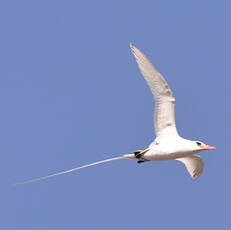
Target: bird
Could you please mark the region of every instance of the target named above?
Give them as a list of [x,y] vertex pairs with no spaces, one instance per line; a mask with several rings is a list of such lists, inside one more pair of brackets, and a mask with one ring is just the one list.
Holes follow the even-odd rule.
[[140,70],[152,93],[154,101],[154,127],[156,136],[153,142],[144,150],[138,150],[130,154],[124,154],[120,156],[104,160],[99,161],[68,170],[25,181],[16,183],[17,184],[24,184],[33,182],[68,173],[92,166],[108,162],[110,161],[126,159],[137,160],[138,164],[151,161],[176,160],[182,162],[193,179],[197,178],[202,174],[204,167],[203,159],[198,154],[200,151],[216,149],[214,146],[207,145],[200,141],[194,141],[183,138],[179,135],[176,127],[175,116],[175,98],[167,82],[161,74],[144,54],[134,45],[130,42],[130,47]]

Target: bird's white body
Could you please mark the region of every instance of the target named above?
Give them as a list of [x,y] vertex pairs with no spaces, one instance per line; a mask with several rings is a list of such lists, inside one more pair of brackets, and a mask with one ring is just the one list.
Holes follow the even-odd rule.
[[174,136],[174,137],[163,139],[159,142],[157,138],[153,143],[150,144],[148,148],[149,150],[144,154],[143,158],[146,160],[154,161],[167,160],[174,160],[174,159],[186,157],[190,155],[195,154],[203,150],[201,149],[192,149],[192,144],[190,140],[184,139],[179,136]]
[[78,170],[84,168],[103,163],[115,160],[126,159],[139,159],[138,163],[148,161],[177,160],[182,162],[186,167],[188,171],[193,178],[199,177],[203,171],[204,165],[202,158],[197,153],[203,150],[214,149],[216,147],[208,146],[201,142],[188,140],[179,136],[176,128],[175,117],[175,99],[173,94],[164,78],[140,50],[131,44],[130,46],[143,76],[151,90],[155,103],[154,124],[155,128],[156,138],[153,143],[150,144],[148,148],[137,154],[126,154],[118,157],[96,162],[79,167],[69,170],[53,174],[24,182],[20,183],[22,184],[44,179]]

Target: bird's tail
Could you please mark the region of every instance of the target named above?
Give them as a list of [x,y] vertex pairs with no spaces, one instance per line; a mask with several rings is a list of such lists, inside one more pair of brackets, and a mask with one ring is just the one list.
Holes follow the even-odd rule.
[[68,173],[79,170],[80,169],[85,168],[96,165],[104,163],[111,161],[125,159],[136,159],[134,154],[127,154],[123,155],[119,157],[112,158],[100,161],[99,161],[85,165],[79,167],[64,171],[49,175],[41,177],[34,179],[29,180],[22,182],[18,182],[15,184],[24,184],[33,182],[46,179],[52,177]]

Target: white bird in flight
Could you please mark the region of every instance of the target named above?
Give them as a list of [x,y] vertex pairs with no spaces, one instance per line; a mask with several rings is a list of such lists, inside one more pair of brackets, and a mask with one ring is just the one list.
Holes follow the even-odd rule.
[[34,179],[22,182],[18,182],[17,184],[23,184],[37,181],[64,174],[88,167],[107,162],[115,160],[128,159],[137,159],[139,164],[140,163],[151,161],[172,160],[177,160],[183,163],[188,171],[192,178],[197,178],[202,174],[204,166],[203,159],[196,153],[206,150],[216,149],[215,147],[207,145],[200,141],[192,141],[180,137],[177,131],[175,121],[175,99],[172,92],[164,78],[141,51],[132,44],[129,45],[134,55],[141,72],[151,90],[155,102],[154,123],[156,138],[149,146],[149,147],[143,150],[138,150],[132,154],[126,154],[121,156],[100,161],[92,163],[79,167]]

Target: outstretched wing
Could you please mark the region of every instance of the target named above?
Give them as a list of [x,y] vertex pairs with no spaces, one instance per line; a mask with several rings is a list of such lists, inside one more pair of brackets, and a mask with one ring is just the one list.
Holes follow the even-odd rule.
[[156,136],[171,135],[178,135],[176,128],[175,119],[175,99],[173,94],[167,83],[163,77],[142,52],[132,44],[130,44],[131,49],[135,57],[139,67],[143,76],[150,88],[154,98],[155,104],[154,123]]
[[189,156],[182,158],[175,159],[181,161],[186,167],[189,173],[194,179],[198,177],[202,174],[204,167],[204,163],[202,158],[198,155],[191,155]]

